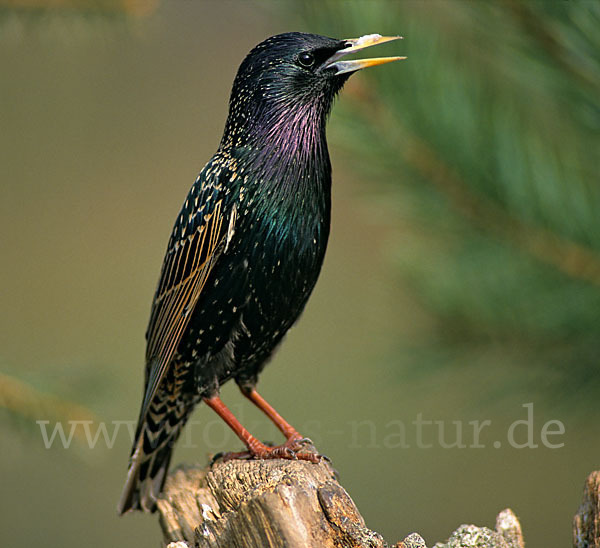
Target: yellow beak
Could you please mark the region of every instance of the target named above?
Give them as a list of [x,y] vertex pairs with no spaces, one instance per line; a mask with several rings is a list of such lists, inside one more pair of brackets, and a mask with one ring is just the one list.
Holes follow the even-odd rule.
[[401,36],[386,37],[376,34],[361,36],[360,38],[343,40],[343,47],[334,54],[327,62],[326,69],[334,68],[336,75],[352,72],[369,67],[387,63],[394,61],[406,59],[406,57],[383,57],[355,60],[341,61],[337,60],[348,54],[356,52],[372,46],[395,40],[402,39]]

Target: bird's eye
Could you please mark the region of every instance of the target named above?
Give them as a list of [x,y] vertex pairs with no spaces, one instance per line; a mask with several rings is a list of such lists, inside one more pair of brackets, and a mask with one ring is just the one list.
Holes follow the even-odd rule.
[[298,55],[298,60],[300,65],[307,68],[312,66],[314,64],[315,60],[314,56],[312,53],[308,52],[303,52]]

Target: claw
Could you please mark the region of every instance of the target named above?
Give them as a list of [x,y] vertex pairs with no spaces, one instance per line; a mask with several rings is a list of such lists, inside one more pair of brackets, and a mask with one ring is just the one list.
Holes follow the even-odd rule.
[[222,451],[219,451],[212,456],[209,463],[209,466],[212,467],[218,460],[223,458],[224,457],[226,453]]
[[314,445],[312,440],[311,439],[307,437],[304,437],[299,439],[293,440],[297,443],[302,445],[307,444]]
[[328,457],[308,451],[302,451],[305,445],[309,444],[314,447],[312,440],[304,437],[292,438],[282,445],[276,446],[268,443],[262,443],[257,440],[251,445],[247,451],[237,452],[218,452],[211,458],[210,465],[213,466],[219,459],[225,462],[237,459],[245,460],[254,459],[272,459],[279,458],[291,460],[304,460],[315,464],[321,462],[322,459],[327,462],[331,462]]

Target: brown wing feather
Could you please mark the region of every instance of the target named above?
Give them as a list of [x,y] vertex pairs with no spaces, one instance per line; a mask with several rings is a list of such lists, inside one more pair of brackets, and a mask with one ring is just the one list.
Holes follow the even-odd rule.
[[[147,333],[147,348],[146,357],[147,363],[146,390],[140,418],[141,423],[173,357],[209,274],[218,256],[224,247],[230,223],[223,223],[222,200],[218,200],[214,204],[211,212],[204,215],[193,231],[186,235],[186,229],[189,225],[183,217],[184,212],[174,234],[165,258],[157,291],[154,299],[150,321]],[[181,234],[176,232],[181,227]]]

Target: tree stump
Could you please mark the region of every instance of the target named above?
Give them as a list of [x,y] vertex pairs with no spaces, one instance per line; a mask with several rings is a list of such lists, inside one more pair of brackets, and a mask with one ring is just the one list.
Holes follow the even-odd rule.
[[[168,476],[158,508],[165,543],[171,548],[377,548],[388,548],[381,535],[367,528],[353,501],[337,480],[335,471],[326,461],[316,464],[301,461],[277,460],[236,460],[203,468],[181,466]],[[443,543],[437,543],[433,548],[525,548],[519,520],[509,508],[497,515],[495,530],[463,524]],[[584,489],[583,501],[573,521],[573,548],[600,548],[600,470],[588,475]],[[392,548],[427,548],[423,539],[414,532]]]
[[316,464],[303,461],[278,460],[235,460],[224,463],[220,462],[207,469],[181,467],[170,475],[158,505],[164,538],[167,543],[181,542],[203,548],[229,548],[233,547],[256,548],[282,547],[293,548],[321,547],[376,548],[387,546],[379,534],[369,530],[352,500],[335,478],[335,472],[326,461]]
[[[325,460],[318,464],[300,461],[278,460],[236,460],[225,463],[219,462],[210,467],[180,467],[170,474],[158,504],[158,509],[165,542],[171,548],[364,548],[385,548],[389,546],[379,534],[367,528],[363,519],[349,495],[337,481],[334,469]],[[465,524],[453,533],[446,543],[435,545],[440,548],[449,548],[470,546],[481,548],[524,548],[520,524],[512,511],[507,509],[498,514],[495,530]],[[427,548],[424,540],[415,532],[395,544],[393,548]]]
[[595,471],[590,474],[587,479],[584,488],[583,499],[578,511],[575,515],[573,522],[573,544],[574,548],[600,548],[600,471]]

